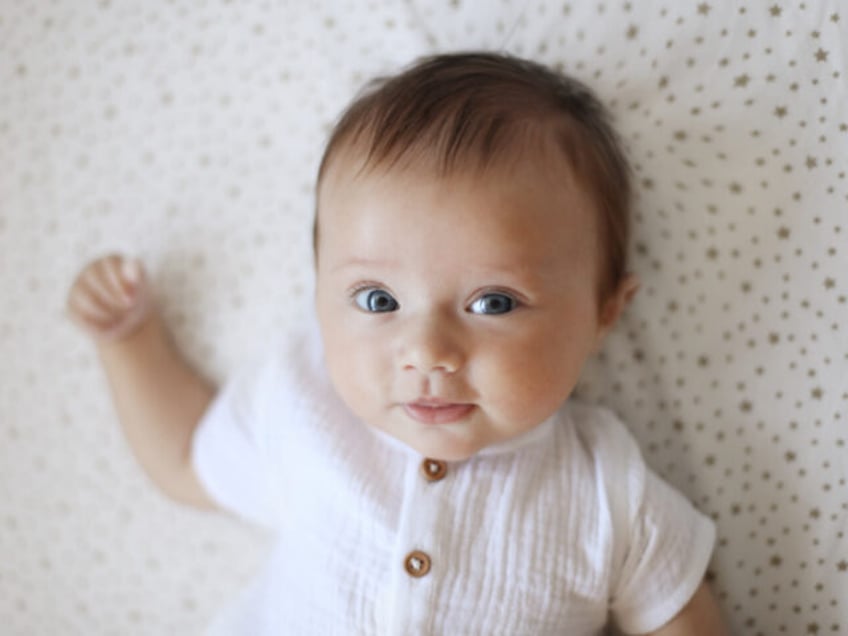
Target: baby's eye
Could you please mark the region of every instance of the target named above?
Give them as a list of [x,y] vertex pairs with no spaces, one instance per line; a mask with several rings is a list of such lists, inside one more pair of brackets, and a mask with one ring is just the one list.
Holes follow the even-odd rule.
[[365,288],[355,293],[354,300],[358,307],[366,312],[379,313],[391,312],[397,310],[399,305],[392,295],[384,290],[376,288]]
[[508,295],[501,293],[487,293],[472,302],[469,308],[471,312],[476,314],[493,315],[505,314],[515,309],[517,303],[515,299]]

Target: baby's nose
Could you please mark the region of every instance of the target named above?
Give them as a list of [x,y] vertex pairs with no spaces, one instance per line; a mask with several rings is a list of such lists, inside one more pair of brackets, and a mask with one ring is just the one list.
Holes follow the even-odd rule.
[[415,370],[426,374],[438,371],[445,373],[455,373],[462,367],[465,361],[465,355],[464,346],[455,326],[446,321],[431,319],[426,319],[411,327],[409,331],[403,335],[404,340],[401,346],[401,362],[404,370]]

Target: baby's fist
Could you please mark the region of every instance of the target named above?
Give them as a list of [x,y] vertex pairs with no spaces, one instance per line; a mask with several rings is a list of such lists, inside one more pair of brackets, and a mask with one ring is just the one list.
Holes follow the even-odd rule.
[[79,274],[71,287],[67,301],[67,310],[71,320],[99,342],[114,341],[127,336],[139,328],[150,316],[152,309],[152,298],[141,262],[118,255],[108,255],[89,263]]

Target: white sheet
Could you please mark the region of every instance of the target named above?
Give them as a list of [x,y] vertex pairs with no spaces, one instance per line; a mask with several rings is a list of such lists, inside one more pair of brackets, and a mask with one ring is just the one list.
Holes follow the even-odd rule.
[[587,375],[583,391],[615,407],[632,425],[651,463],[718,521],[720,542],[712,569],[722,603],[738,634],[848,633],[845,453],[848,388],[848,181],[845,176],[848,151],[848,9],[836,0],[737,2],[400,2],[76,2],[61,0],[0,5],[0,621],[4,634],[197,634],[214,609],[240,585],[262,555],[263,538],[230,521],[180,509],[163,500],[144,479],[120,436],[91,347],[62,319],[63,298],[74,272],[89,258],[108,250],[129,250],[147,261],[178,338],[200,366],[219,379],[263,345],[263,335],[294,323],[309,300],[311,184],[326,128],[363,80],[433,51],[475,47],[502,48],[557,64],[593,84],[613,109],[630,149],[640,186],[633,264],[644,284],[638,300]]

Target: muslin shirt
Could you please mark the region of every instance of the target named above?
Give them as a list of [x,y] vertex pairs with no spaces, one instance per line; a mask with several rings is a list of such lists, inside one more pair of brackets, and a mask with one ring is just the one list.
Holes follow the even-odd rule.
[[[357,420],[337,397],[326,374],[319,337],[313,330],[274,348],[264,362],[238,375],[222,389],[198,427],[193,442],[193,461],[202,484],[223,508],[274,531],[274,548],[260,576],[209,628],[214,635],[505,635],[597,635],[611,617],[625,633],[643,633],[660,627],[684,607],[704,577],[714,542],[715,525],[647,467],[633,438],[611,411],[569,400],[558,413],[528,433],[462,461],[449,463],[443,478],[431,482],[421,467],[426,458]],[[429,571],[422,577],[404,567],[415,550],[429,559]]]

